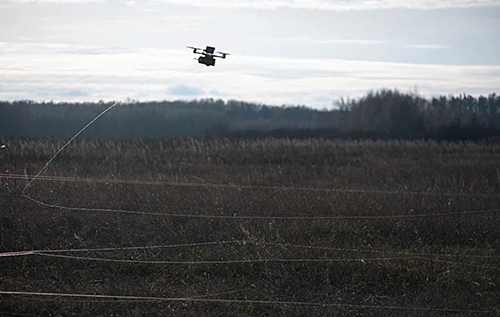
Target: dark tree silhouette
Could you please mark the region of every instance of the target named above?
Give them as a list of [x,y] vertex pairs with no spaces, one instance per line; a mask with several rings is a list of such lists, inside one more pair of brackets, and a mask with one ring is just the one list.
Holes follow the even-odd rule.
[[[209,99],[189,101],[132,102],[114,109],[84,132],[83,136],[114,137],[206,137],[229,136],[259,137],[264,136],[298,137],[391,138],[417,138],[454,139],[458,140],[496,137],[500,136],[500,97],[494,94],[488,96],[473,97],[466,94],[455,96],[426,99],[411,93],[402,93],[396,90],[381,90],[376,92],[370,92],[358,99],[340,99],[333,110],[317,110],[302,106],[284,106],[278,107],[232,100],[228,101]],[[27,100],[0,103],[0,135],[16,137],[69,137],[112,103],[101,102],[93,103],[39,103]]]

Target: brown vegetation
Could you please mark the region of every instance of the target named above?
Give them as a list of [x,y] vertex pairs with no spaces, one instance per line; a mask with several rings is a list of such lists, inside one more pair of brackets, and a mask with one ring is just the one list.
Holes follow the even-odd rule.
[[[25,194],[46,204],[66,207],[58,208],[38,204],[20,195],[27,182],[22,175],[35,175],[66,140],[60,139],[2,139],[9,146],[0,152],[1,184],[0,251],[112,248],[216,242],[212,244],[128,250],[46,253],[14,257],[1,257],[0,290],[172,298],[185,298],[181,301],[102,299],[0,295],[0,311],[7,315],[95,316],[100,315],[134,316],[201,315],[259,316],[264,315],[408,316],[499,315],[500,271],[500,145],[484,143],[442,143],[418,141],[345,141],[321,139],[268,139],[134,139],[128,140],[84,139],[75,141],[57,157],[44,174],[26,189]],[[128,262],[52,257],[48,255],[124,260]],[[208,302],[194,299],[238,300]],[[130,261],[164,261],[138,263]]]

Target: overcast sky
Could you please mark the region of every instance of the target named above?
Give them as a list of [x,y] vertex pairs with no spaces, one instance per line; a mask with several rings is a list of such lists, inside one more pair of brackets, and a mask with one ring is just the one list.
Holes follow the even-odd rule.
[[[232,99],[278,105],[303,105],[328,109],[340,97],[358,97],[370,90],[396,88],[404,92],[416,91],[427,97],[441,95],[468,93],[474,95],[500,93],[500,0],[187,0],[0,0],[0,100],[24,99],[66,101],[135,99],[139,101],[211,98]],[[224,60],[218,60],[215,68],[198,64],[187,45],[202,47],[209,45],[233,54]]]

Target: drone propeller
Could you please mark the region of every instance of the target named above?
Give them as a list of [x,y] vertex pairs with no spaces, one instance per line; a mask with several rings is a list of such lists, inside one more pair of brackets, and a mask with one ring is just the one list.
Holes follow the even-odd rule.
[[227,55],[231,55],[233,54],[218,51],[217,50],[216,54],[220,54],[221,55],[216,55],[216,57],[219,57],[224,59],[224,57],[225,59]]
[[187,46],[187,48],[189,48],[193,50],[193,53],[198,54],[204,54],[199,52],[199,50],[202,50],[203,49],[191,46]]

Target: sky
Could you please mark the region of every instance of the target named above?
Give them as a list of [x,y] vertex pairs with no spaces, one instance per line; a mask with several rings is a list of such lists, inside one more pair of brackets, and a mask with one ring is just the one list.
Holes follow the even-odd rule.
[[[500,92],[500,0],[186,0],[0,0],[0,100],[73,101],[106,101],[132,99],[140,101],[185,100],[208,98],[254,102],[271,105],[303,105],[320,109],[330,109],[339,98],[358,98],[372,90],[397,89],[403,92],[416,92],[425,97],[466,93],[474,96]],[[203,47],[209,45],[233,55],[217,60],[215,67],[207,67],[194,60],[195,56],[186,46]]]

